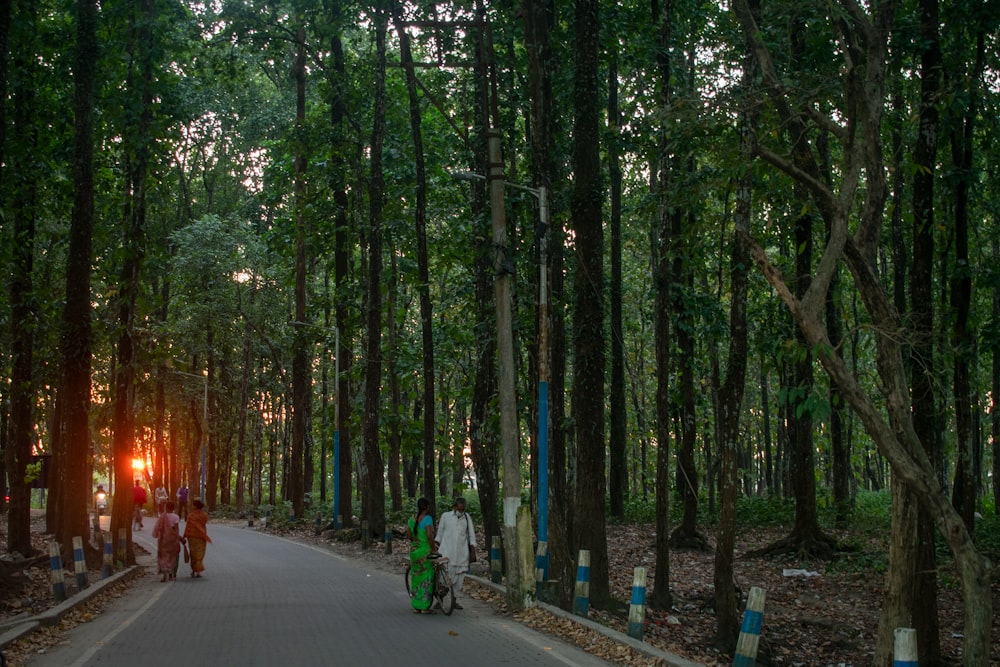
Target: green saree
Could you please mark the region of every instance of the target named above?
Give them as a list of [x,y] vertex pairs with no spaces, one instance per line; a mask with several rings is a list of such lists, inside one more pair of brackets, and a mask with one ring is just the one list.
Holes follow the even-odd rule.
[[430,609],[432,601],[434,570],[433,562],[426,558],[432,551],[425,527],[433,525],[433,519],[429,516],[425,516],[418,527],[414,518],[409,518],[408,525],[411,535],[410,563],[411,567],[410,581],[411,585],[411,605],[415,611],[425,611]]

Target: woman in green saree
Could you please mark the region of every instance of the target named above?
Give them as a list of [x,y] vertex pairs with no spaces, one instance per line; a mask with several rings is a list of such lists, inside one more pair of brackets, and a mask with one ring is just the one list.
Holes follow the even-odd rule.
[[430,502],[425,498],[420,498],[417,502],[417,514],[408,520],[411,542],[410,558],[411,568],[411,603],[414,613],[431,614],[435,613],[431,610],[434,575],[434,565],[427,557],[432,551],[434,534],[433,517],[429,514]]

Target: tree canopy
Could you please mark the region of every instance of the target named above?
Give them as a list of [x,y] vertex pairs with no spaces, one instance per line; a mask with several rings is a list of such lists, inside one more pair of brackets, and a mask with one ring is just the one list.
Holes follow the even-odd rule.
[[[1000,184],[997,180],[1000,50],[996,2],[767,0],[550,3],[254,0],[33,3],[13,0],[0,13],[0,260],[8,278],[0,300],[0,482],[10,488],[6,547],[27,552],[32,457],[48,455],[49,526],[61,539],[86,532],[86,508],[97,480],[124,491],[137,475],[153,486],[196,488],[210,509],[245,513],[276,507],[300,521],[318,510],[337,525],[364,524],[375,538],[416,500],[477,491],[487,535],[511,541],[517,502],[547,513],[550,573],[566,606],[578,551],[593,553],[593,604],[610,605],[604,526],[645,503],[657,512],[655,604],[669,607],[669,546],[705,547],[700,507],[718,524],[716,575],[720,649],[734,649],[737,602],[727,583],[739,495],[778,495],[795,503],[795,526],[772,548],[826,558],[836,544],[818,525],[817,506],[830,502],[845,523],[858,492],[890,488],[894,498],[893,541],[878,662],[892,659],[887,631],[899,624],[921,627],[921,656],[936,657],[936,620],[917,600],[936,595],[934,536],[940,534],[962,572],[967,665],[988,660],[990,619],[988,566],[975,543],[975,517],[1000,507],[1000,414],[992,404],[1000,386]],[[130,499],[118,493],[112,527],[129,525]]]

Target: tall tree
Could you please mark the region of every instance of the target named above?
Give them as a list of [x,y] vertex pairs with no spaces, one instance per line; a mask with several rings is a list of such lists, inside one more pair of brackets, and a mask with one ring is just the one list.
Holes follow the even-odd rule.
[[379,439],[379,402],[381,378],[381,363],[382,271],[383,209],[385,197],[382,153],[385,137],[386,113],[386,39],[388,12],[384,0],[378,0],[375,7],[374,23],[376,47],[376,82],[374,91],[373,124],[370,161],[369,200],[367,303],[365,342],[366,361],[362,443],[363,455],[361,476],[362,515],[367,521],[370,535],[380,536],[384,533],[385,509],[383,460]]
[[[669,609],[672,604],[669,571],[669,496],[671,423],[670,407],[671,347],[670,339],[671,307],[671,237],[670,210],[671,164],[665,127],[658,131],[656,146],[657,155],[653,171],[653,187],[657,202],[651,265],[654,271],[655,301],[656,421],[657,454],[656,467],[656,576],[650,602],[654,608]],[[672,96],[671,69],[671,52],[673,37],[673,0],[653,0],[651,20],[659,29],[656,45],[656,104],[665,114],[670,107]]]
[[[11,171],[20,176],[12,180],[9,217],[13,228],[11,274],[9,285],[10,313],[10,436],[7,466],[11,487],[11,499],[8,518],[8,550],[32,555],[30,531],[30,481],[27,477],[35,434],[35,385],[33,374],[38,306],[33,275],[37,210],[38,169],[35,163],[37,136],[34,121],[36,61],[34,41],[28,38],[27,43],[16,44],[12,61],[14,75],[10,81],[11,109],[14,145],[9,147],[12,157]],[[18,23],[23,27],[19,32],[23,39],[32,34],[37,17],[35,4],[18,2]]]
[[87,533],[87,510],[90,505],[90,464],[92,458],[89,417],[92,355],[91,292],[92,239],[94,219],[94,103],[98,46],[96,35],[98,18],[97,0],[78,0],[76,4],[77,39],[74,72],[75,99],[74,146],[74,199],[66,273],[66,296],[60,335],[62,378],[58,397],[61,417],[61,465],[63,485],[59,496],[61,521],[57,541],[71,545],[73,536]]
[[624,347],[622,320],[622,174],[619,150],[621,117],[618,98],[618,42],[614,28],[615,20],[614,16],[609,22],[611,50],[608,71],[608,95],[607,110],[610,129],[607,147],[607,155],[610,185],[610,229],[611,239],[610,258],[611,264],[610,305],[611,358],[609,440],[609,495],[611,515],[619,519],[624,519],[627,488],[627,434]]
[[[831,557],[835,542],[820,530],[816,498],[815,454],[813,419],[813,353],[800,328],[792,321],[796,345],[792,353],[789,383],[785,391],[788,437],[788,485],[795,502],[795,518],[791,534],[764,550],[770,553],[794,552],[804,556]],[[793,188],[794,223],[791,236],[794,252],[794,266],[791,286],[797,298],[801,298],[810,291],[813,269],[813,225],[815,213],[809,204],[807,188],[797,183]],[[790,25],[789,49],[793,64],[802,66],[806,59],[806,13],[797,11]],[[814,150],[820,154],[814,158],[820,164],[815,167],[818,175],[822,170],[822,153],[811,145],[810,135],[788,127],[788,142],[792,145],[793,160],[801,161]]]
[[[122,216],[122,233],[123,261],[120,268],[117,307],[117,332],[114,383],[112,451],[115,473],[113,483],[120,491],[133,487],[133,468],[135,420],[134,406],[138,339],[135,330],[139,291],[140,271],[145,253],[145,234],[148,173],[152,140],[154,57],[154,27],[157,16],[155,0],[142,0],[133,7],[127,46],[127,68],[125,91],[138,111],[138,115],[129,115],[124,132],[124,210]],[[131,564],[134,559],[131,538],[132,499],[127,491],[114,494],[111,529],[113,534],[128,527],[126,553],[118,556]]]
[[305,491],[303,462],[311,395],[311,380],[307,347],[309,343],[306,330],[303,325],[306,321],[306,283],[307,275],[306,222],[307,206],[306,180],[307,162],[305,137],[306,103],[306,36],[304,27],[298,27],[296,34],[296,53],[291,73],[295,84],[296,94],[294,179],[295,183],[295,269],[294,273],[295,293],[295,328],[292,370],[292,384],[293,398],[292,413],[293,427],[289,479],[289,494],[295,518],[302,518],[304,511],[304,495]]
[[[920,0],[920,87],[919,130],[913,152],[913,159],[918,168],[914,171],[913,192],[913,245],[910,278],[910,315],[915,334],[910,354],[914,426],[932,463],[940,472],[942,464],[940,426],[942,421],[935,392],[936,383],[934,317],[934,263],[936,226],[934,218],[934,190],[939,123],[938,98],[943,76],[939,36],[938,0]],[[909,488],[899,488],[893,497],[893,520],[899,522],[898,534],[911,533],[917,535],[914,545],[907,538],[899,546],[916,549],[908,554],[905,548],[892,552],[887,593],[898,605],[885,604],[879,644],[881,655],[888,656],[891,626],[900,625],[917,629],[919,655],[931,665],[940,660],[940,643],[937,616],[937,583],[933,520],[928,514],[915,508],[916,500]],[[903,589],[912,584],[912,591]]]
[[[751,261],[748,240],[752,210],[753,171],[745,167],[737,178],[733,238],[731,243],[729,345],[726,375],[720,390],[720,496],[720,511],[714,565],[714,581],[717,622],[715,645],[721,650],[734,653],[739,633],[738,604],[733,566],[738,490],[738,453],[741,408],[746,381],[748,349],[747,312],[748,277]],[[759,120],[755,106],[751,104],[753,86],[758,74],[756,58],[748,43],[743,60],[743,70],[741,78],[742,106],[739,117],[739,157],[744,166],[752,160],[754,140]],[[759,17],[759,1],[753,0],[748,7],[754,17]]]
[[589,550],[591,558],[590,599],[597,607],[606,604],[610,598],[604,501],[606,488],[604,423],[605,371],[603,235],[599,116],[598,51],[600,25],[598,0],[575,0],[575,41],[573,161],[574,183],[572,201],[572,218],[575,235],[574,330],[575,337],[573,387],[573,405],[577,450],[577,468],[573,536],[576,548]]
[[964,26],[971,25],[971,36],[976,48],[972,66],[966,73],[960,69],[952,84],[965,91],[964,108],[953,122],[949,134],[952,158],[956,174],[954,185],[954,241],[955,267],[951,284],[951,304],[953,313],[952,342],[955,357],[953,375],[957,456],[953,489],[953,502],[965,521],[970,532],[974,532],[974,517],[978,491],[978,477],[975,464],[973,377],[972,365],[976,337],[975,324],[969,320],[972,304],[972,266],[969,253],[970,191],[973,181],[974,130],[978,113],[980,82],[985,65],[985,18],[982,3],[972,3],[973,13],[970,21],[948,21],[948,25],[957,27],[958,36],[956,49],[963,57],[967,52]]
[[[550,577],[563,583],[557,591],[562,605],[568,607],[572,595],[575,555],[572,550],[571,527],[572,501],[568,492],[565,413],[565,326],[561,308],[563,287],[563,241],[559,215],[552,215],[553,184],[556,180],[555,139],[558,114],[554,112],[553,71],[556,67],[551,40],[556,18],[556,5],[550,0],[525,0],[523,6],[530,100],[529,131],[531,171],[534,185],[548,189],[550,207],[549,229],[539,229],[539,261],[547,264],[540,269],[549,277],[546,288],[549,294],[538,294],[555,307],[539,307],[537,329],[539,379],[548,382],[548,410],[549,533]],[[537,451],[532,451],[532,461],[537,460]]]
[[[494,253],[492,236],[488,232],[488,207],[485,183],[476,181],[472,189],[472,218],[474,222],[472,232],[474,291],[474,313],[473,336],[475,343],[475,367],[469,419],[469,438],[472,461],[479,479],[480,504],[483,512],[483,525],[487,544],[492,545],[493,538],[503,538],[502,523],[497,510],[500,506],[500,444],[494,418],[495,408],[491,403],[498,393],[497,348],[493,261]],[[485,10],[482,3],[476,3],[478,29],[475,37],[476,51],[472,118],[481,119],[476,125],[473,141],[473,167],[476,173],[487,173],[488,165],[487,151],[490,104],[489,68],[492,61],[487,49],[485,34]]]
[[[845,151],[839,162],[839,190],[826,187],[819,175],[815,159],[803,151],[793,162],[764,142],[757,145],[756,154],[809,189],[814,205],[830,223],[831,233],[806,295],[798,299],[757,242],[752,245],[752,254],[770,284],[776,289],[809,343],[899,478],[915,492],[922,509],[931,514],[952,551],[963,587],[965,640],[963,649],[965,665],[982,665],[988,661],[992,612],[989,595],[990,565],[976,549],[964,523],[944,496],[935,470],[915,431],[900,342],[905,334],[876,269],[876,247],[883,224],[886,186],[882,140],[883,91],[885,72],[885,50],[896,7],[893,0],[863,8],[849,1],[841,4],[848,20],[835,26],[847,47],[840,52],[847,60],[843,85],[845,122],[842,126],[825,117],[797,113],[746,0],[738,0],[733,7],[761,64],[763,90],[783,124],[797,136],[806,130],[809,122],[817,122],[835,133]],[[821,316],[835,265],[844,258],[872,323],[877,349],[876,359],[883,395],[878,400],[889,412],[885,416],[831,343]],[[852,234],[848,227],[858,197],[862,198],[862,211]],[[884,661],[886,654],[880,645],[878,654]],[[864,193],[858,190],[864,173]]]
[[423,383],[423,493],[431,502],[431,510],[433,515],[436,496],[434,492],[435,426],[435,387],[433,314],[430,293],[426,221],[427,195],[426,174],[421,121],[421,112],[409,35],[404,28],[399,1],[394,1],[392,7],[396,29],[400,42],[400,56],[405,71],[411,131],[414,148],[416,187],[414,218],[418,271],[417,291],[419,296],[422,343]]
[[[331,187],[335,204],[334,265],[335,300],[334,313],[338,333],[338,348],[335,352],[339,371],[338,385],[336,389],[335,430],[335,455],[339,454],[339,460],[334,464],[340,477],[337,481],[339,496],[336,503],[339,508],[350,508],[352,500],[352,451],[349,426],[351,422],[351,409],[350,382],[352,363],[350,341],[349,294],[351,244],[348,223],[348,210],[347,157],[350,151],[346,118],[348,81],[341,35],[337,31],[331,38],[331,53],[332,57],[330,118],[333,137],[331,162],[334,166]],[[339,25],[343,5],[339,2],[331,2],[334,25]],[[348,527],[352,522],[352,512],[342,510],[342,519]]]

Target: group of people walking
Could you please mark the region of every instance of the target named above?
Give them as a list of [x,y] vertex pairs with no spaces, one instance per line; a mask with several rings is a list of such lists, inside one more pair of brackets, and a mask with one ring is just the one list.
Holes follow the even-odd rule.
[[157,539],[158,551],[158,566],[162,582],[176,579],[179,563],[179,556],[183,546],[185,562],[190,562],[192,577],[199,578],[205,569],[204,564],[207,543],[211,542],[207,532],[208,517],[201,500],[196,499],[192,504],[194,509],[187,515],[183,535],[180,531],[180,517],[175,512],[176,507],[173,501],[166,501],[165,510],[158,518],[153,530],[153,537]]
[[[148,498],[146,490],[142,485],[141,480],[136,479],[132,492],[134,509],[133,520],[133,530],[141,530],[143,526],[143,510]],[[177,502],[174,506],[179,517],[184,518],[187,514],[189,491],[187,487],[182,485],[176,491]],[[154,491],[154,499],[157,516],[164,514],[167,510],[168,502],[169,496],[165,487],[161,485]],[[103,493],[103,487],[98,485],[98,492]]]
[[[190,562],[192,577],[199,578],[205,569],[204,564],[207,543],[211,542],[207,532],[208,515],[204,510],[203,502],[197,499],[192,502],[193,510],[187,513],[188,488],[183,486],[177,490],[178,503],[171,501],[164,486],[160,486],[153,492],[156,505],[157,519],[152,535],[157,541],[157,549],[158,571],[161,575],[161,583],[176,579],[179,563],[179,558],[183,548],[185,562]],[[146,503],[147,495],[138,478],[132,491],[135,510],[133,529],[141,530],[143,526],[142,517],[142,508]],[[181,533],[180,524],[182,515],[187,515],[183,533]]]
[[[443,514],[435,531],[433,517],[430,513],[430,501],[421,497],[417,502],[417,513],[408,520],[411,543],[410,557],[411,569],[411,604],[414,613],[433,615],[434,557],[447,557],[448,567],[456,597],[462,590],[465,574],[469,572],[470,556],[477,547],[475,528],[467,511],[466,500],[461,497],[455,497],[452,510]],[[462,609],[461,603],[456,602],[455,609]]]

